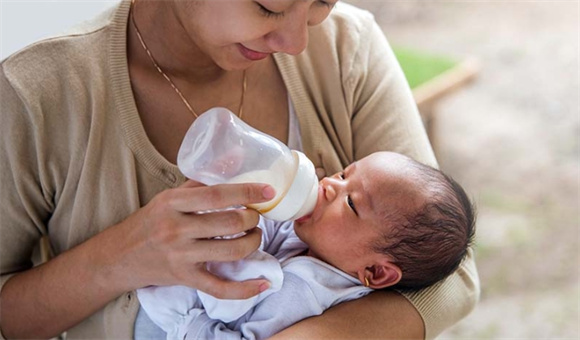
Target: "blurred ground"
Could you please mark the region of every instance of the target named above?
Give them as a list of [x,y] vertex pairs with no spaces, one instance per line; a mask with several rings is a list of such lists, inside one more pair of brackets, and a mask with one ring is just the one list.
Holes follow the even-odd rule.
[[482,300],[471,315],[440,337],[451,339],[542,338],[579,339],[579,229],[580,147],[579,20],[580,10],[578,1],[385,1],[351,0],[358,6],[371,10],[392,44],[422,49],[431,52],[447,54],[459,58],[475,55],[481,63],[482,69],[477,81],[439,103],[437,110],[439,115],[437,128],[439,139],[438,157],[442,168],[465,186],[478,205],[479,215],[476,255],[482,286]]

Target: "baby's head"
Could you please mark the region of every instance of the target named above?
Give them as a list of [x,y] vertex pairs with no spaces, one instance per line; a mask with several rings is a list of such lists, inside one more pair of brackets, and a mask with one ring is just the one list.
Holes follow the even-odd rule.
[[296,234],[309,246],[309,255],[322,259],[376,289],[394,286],[398,288],[417,289],[430,285],[444,278],[453,272],[465,257],[474,237],[475,219],[474,209],[463,189],[454,181],[440,171],[399,154],[390,152],[376,152],[349,166],[342,172],[320,181],[319,199],[312,215],[295,223]]

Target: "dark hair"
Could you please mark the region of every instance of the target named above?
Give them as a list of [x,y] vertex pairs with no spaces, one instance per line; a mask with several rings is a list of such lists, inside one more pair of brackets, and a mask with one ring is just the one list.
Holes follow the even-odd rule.
[[475,235],[475,208],[462,187],[449,176],[434,168],[411,160],[410,165],[421,172],[420,184],[427,194],[426,201],[419,209],[395,218],[396,222],[388,234],[376,243],[374,247],[376,251],[390,256],[392,262],[402,270],[402,279],[393,287],[403,289],[420,289],[436,283],[453,273],[467,255],[469,247],[473,244]]

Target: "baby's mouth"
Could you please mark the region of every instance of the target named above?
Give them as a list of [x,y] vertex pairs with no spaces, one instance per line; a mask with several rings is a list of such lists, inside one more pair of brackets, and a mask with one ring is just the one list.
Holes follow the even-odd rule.
[[306,221],[311,218],[312,214],[307,214],[309,215],[306,215],[294,221],[297,223],[302,223]]

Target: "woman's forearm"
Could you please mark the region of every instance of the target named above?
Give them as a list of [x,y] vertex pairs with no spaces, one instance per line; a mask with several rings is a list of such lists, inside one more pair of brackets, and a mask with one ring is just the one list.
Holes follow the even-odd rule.
[[375,292],[363,298],[343,303],[331,308],[319,316],[304,320],[284,330],[271,338],[277,340],[302,338],[307,339],[424,339],[424,325],[420,315],[408,300],[396,292]]
[[121,255],[117,250],[119,245],[120,225],[108,229],[82,244],[64,253],[42,265],[14,276],[6,282],[1,292],[0,312],[2,316],[0,323],[3,335],[8,338],[50,338],[59,334],[80,322],[126,291],[131,289],[130,283],[123,277],[120,259]]

